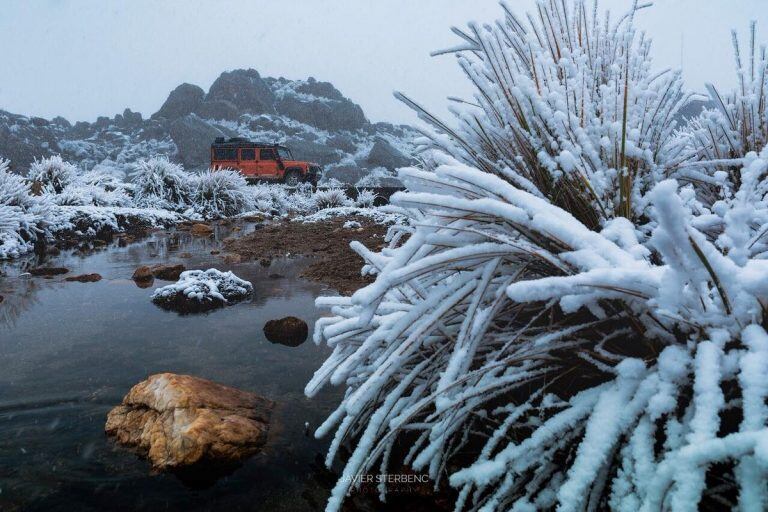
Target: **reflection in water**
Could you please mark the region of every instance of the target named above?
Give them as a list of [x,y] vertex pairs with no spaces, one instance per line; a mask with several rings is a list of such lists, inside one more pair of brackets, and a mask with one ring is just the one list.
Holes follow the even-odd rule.
[[[0,327],[0,510],[253,510],[323,510],[329,487],[319,484],[313,462],[328,446],[305,434],[305,422],[315,429],[336,405],[338,397],[333,391],[310,401],[303,396],[303,387],[328,352],[310,342],[294,348],[268,343],[262,331],[265,321],[290,315],[306,320],[311,331],[315,318],[314,299],[324,288],[297,278],[303,263],[295,261],[276,261],[269,267],[246,263],[226,264],[222,255],[213,255],[229,232],[219,225],[214,239],[195,238],[184,232],[158,232],[145,239],[121,248],[117,241],[105,250],[66,252],[49,261],[17,261],[1,266],[0,291],[3,323]],[[191,489],[171,474],[151,475],[148,462],[108,440],[103,431],[107,411],[120,401],[130,387],[154,373],[165,371],[191,374],[262,394],[277,402],[266,450],[203,489]],[[155,307],[150,300],[151,290],[138,289],[130,278],[136,267],[160,263],[182,263],[189,269],[213,267],[231,271],[254,284],[253,300],[203,315],[182,317]],[[42,264],[68,267],[71,275],[96,272],[104,277],[96,283],[64,283],[62,275],[50,280],[18,277],[27,268]],[[241,232],[254,229],[247,224]]]

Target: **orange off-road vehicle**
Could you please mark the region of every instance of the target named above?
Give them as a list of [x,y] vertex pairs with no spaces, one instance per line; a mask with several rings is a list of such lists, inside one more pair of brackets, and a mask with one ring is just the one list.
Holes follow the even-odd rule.
[[229,168],[236,169],[244,175],[246,179],[255,181],[260,180],[279,181],[294,187],[303,181],[315,185],[320,177],[322,170],[318,164],[294,159],[290,149],[282,145],[254,142],[244,138],[228,138],[218,137],[211,146],[211,168]]

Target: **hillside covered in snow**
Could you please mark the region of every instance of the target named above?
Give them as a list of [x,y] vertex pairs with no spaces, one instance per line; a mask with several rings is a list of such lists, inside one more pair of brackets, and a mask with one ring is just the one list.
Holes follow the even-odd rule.
[[60,116],[49,120],[15,114],[0,110],[0,155],[11,160],[11,171],[24,172],[34,160],[56,154],[86,170],[96,170],[121,175],[129,172],[138,159],[164,155],[192,170],[202,170],[209,165],[209,146],[216,137],[240,136],[266,142],[278,142],[289,146],[297,158],[317,162],[326,170],[326,176],[352,185],[375,169],[383,176],[382,168],[390,171],[408,164],[416,132],[410,127],[385,123],[370,123],[361,107],[347,98],[330,83],[317,81],[311,77],[305,80],[263,77],[254,69],[223,72],[206,92],[198,86],[184,83],[173,90],[159,110],[147,118],[128,109],[112,118],[100,116],[94,123],[80,122],[73,124]]

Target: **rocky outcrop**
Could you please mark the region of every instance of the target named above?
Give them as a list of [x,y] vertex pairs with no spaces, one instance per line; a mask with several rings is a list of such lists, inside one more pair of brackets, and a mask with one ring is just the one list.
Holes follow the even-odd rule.
[[293,347],[299,346],[306,341],[308,334],[308,326],[304,321],[296,317],[290,316],[284,318],[271,320],[266,323],[263,329],[266,338],[271,342]]
[[[101,116],[94,122],[77,122],[72,124],[60,116],[50,120],[37,117],[31,118],[0,111],[0,158],[11,158],[11,170],[25,174],[33,159],[57,154],[84,169],[94,168],[123,177],[132,172],[136,160],[153,156],[166,156],[192,170],[206,169],[210,162],[210,145],[216,137],[246,137],[258,141],[287,143],[297,159],[313,161],[325,166],[355,164],[362,169],[372,169],[371,164],[359,156],[365,147],[370,147],[378,136],[385,136],[389,140],[411,140],[417,135],[412,129],[387,123],[370,124],[361,108],[328,82],[262,77],[253,69],[240,69],[220,74],[207,93],[198,86],[186,83],[174,89],[157,112],[148,119],[128,108],[111,117]],[[392,154],[377,159],[375,152],[371,161],[377,165],[383,160],[393,160]]]
[[108,413],[105,432],[124,445],[136,448],[148,458],[154,468],[160,470],[175,470],[200,465],[234,464],[258,453],[266,442],[273,402],[258,395],[192,376],[164,373],[151,376],[133,387],[118,406]]
[[347,100],[341,101],[319,101],[307,100],[294,96],[286,96],[277,102],[276,107],[279,113],[303,123],[325,130],[354,130],[362,128],[367,122],[362,110],[359,106]]
[[190,114],[173,122],[170,127],[170,135],[177,148],[177,159],[186,166],[191,168],[207,165],[210,161],[210,144],[218,137],[224,137],[232,134],[205,121],[194,114]]
[[198,116],[204,119],[221,120],[227,120],[234,121],[238,119],[240,115],[240,112],[237,106],[231,102],[226,100],[213,100],[211,101],[206,101],[200,104],[195,111]]
[[152,115],[152,119],[163,118],[172,121],[185,116],[195,111],[203,101],[205,96],[203,89],[198,86],[187,83],[183,83],[171,92],[169,96],[158,111]]
[[365,160],[361,162],[363,166],[370,168],[383,167],[390,171],[394,171],[398,168],[411,165],[412,161],[389,143],[388,141],[382,138],[377,138],[368,155]]
[[207,102],[222,100],[230,102],[238,109],[243,112],[248,112],[256,114],[267,113],[275,113],[275,98],[273,92],[256,70],[252,69],[245,70],[240,69],[222,73],[211,86],[206,97]]

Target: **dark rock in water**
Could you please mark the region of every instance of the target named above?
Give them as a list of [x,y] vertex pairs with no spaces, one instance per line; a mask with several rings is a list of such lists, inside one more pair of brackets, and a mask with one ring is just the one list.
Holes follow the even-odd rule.
[[243,112],[250,112],[255,114],[270,113],[275,113],[275,98],[272,91],[256,70],[252,69],[245,70],[240,69],[222,73],[211,86],[206,97],[206,101],[225,100],[232,103],[238,109]]
[[268,276],[271,279],[281,279],[285,277],[285,276],[282,275],[277,273],[273,273]]
[[186,167],[198,167],[203,166],[207,167],[210,163],[210,144],[218,137],[226,137],[231,135],[228,131],[226,134],[223,130],[212,125],[194,114],[190,114],[173,122],[170,127],[170,135],[178,150],[178,158]]
[[383,167],[388,170],[393,171],[401,167],[411,165],[412,161],[389,143],[389,142],[382,138],[377,138],[374,144],[365,160],[362,164],[369,168]]
[[178,280],[182,272],[186,270],[183,264],[169,265],[158,264],[151,267],[151,272],[154,277],[158,279],[170,281],[174,281]]
[[51,276],[65,274],[69,272],[68,268],[58,267],[38,267],[38,268],[29,269],[29,273],[34,276]]
[[227,100],[213,100],[201,103],[195,111],[198,116],[204,119],[236,121],[239,117],[240,113],[236,105]]
[[172,121],[185,116],[195,111],[203,101],[205,93],[201,87],[187,83],[183,83],[173,90],[159,110],[151,116],[152,119],[163,118]]
[[244,300],[252,294],[254,288],[250,282],[240,279],[231,272],[224,272],[214,269],[205,270],[184,271],[176,283],[156,289],[152,295],[152,301],[160,307],[178,312],[183,314],[203,312],[229,305]]
[[74,276],[65,277],[65,281],[72,282],[79,282],[84,283],[97,282],[101,280],[102,276],[97,273],[93,273],[89,274],[85,274]]
[[137,282],[150,282],[150,286],[154,278],[151,267],[147,266],[139,266],[132,275],[132,279]]
[[308,334],[308,324],[301,319],[291,316],[280,319],[270,320],[265,325],[263,329],[266,338],[271,342],[293,347],[299,346],[306,341]]
[[4,298],[1,294],[0,296],[0,302],[1,304],[4,300]]
[[112,409],[107,416],[105,431],[123,445],[135,448],[150,461],[155,470],[173,471],[200,466],[201,471],[223,464],[237,463],[259,452],[266,442],[273,402],[254,393],[243,391],[193,376],[165,373],[153,375],[134,386],[123,399],[121,404]]

